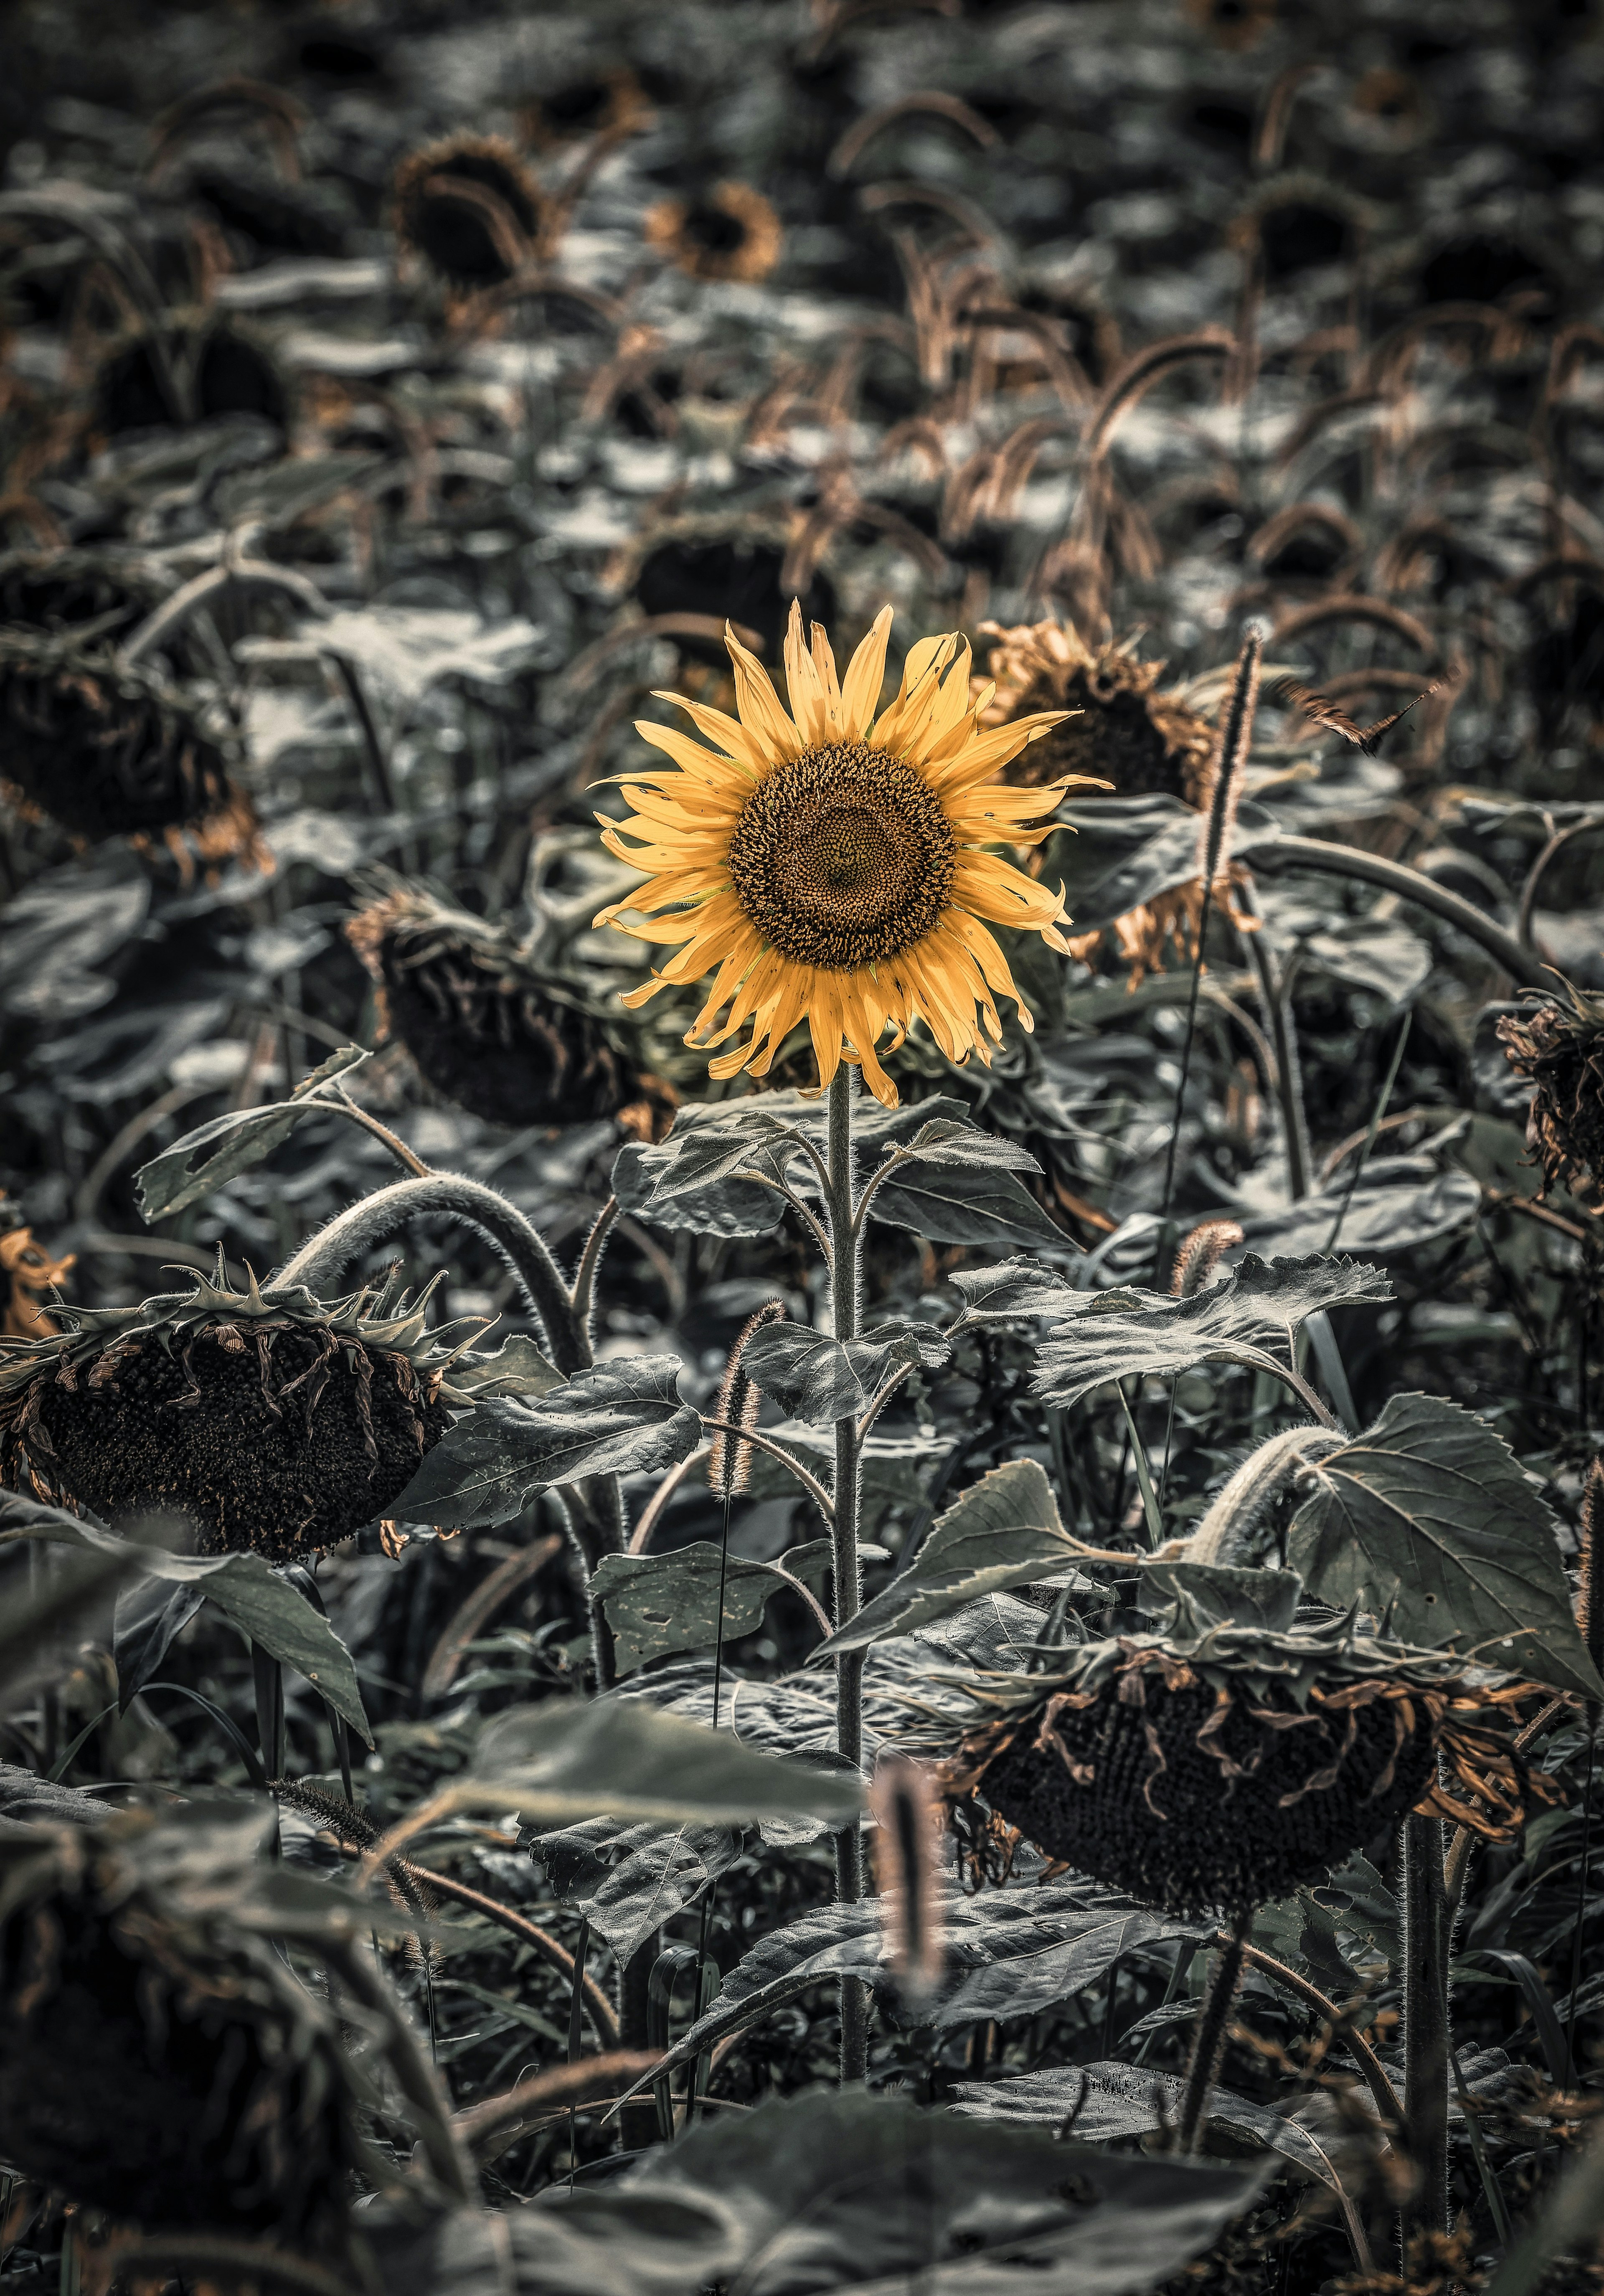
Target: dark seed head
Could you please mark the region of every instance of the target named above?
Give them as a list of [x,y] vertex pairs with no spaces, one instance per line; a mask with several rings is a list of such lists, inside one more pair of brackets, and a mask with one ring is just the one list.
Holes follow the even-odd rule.
[[1158,1669],[1117,1677],[1080,1707],[1058,1698],[1031,1716],[984,1771],[980,1788],[990,1805],[1045,1852],[1143,1902],[1176,1913],[1244,1912],[1322,1876],[1422,1794],[1432,1776],[1434,1736],[1425,1701],[1387,1696],[1379,1686],[1363,1702],[1313,1702],[1305,1716],[1274,1692],[1260,1701],[1240,1685],[1223,1694],[1194,1677],[1171,1689]]
[[502,138],[463,135],[430,144],[411,155],[397,172],[393,220],[400,240],[454,284],[469,289],[497,285],[513,275],[528,254],[542,218],[543,202],[537,185],[512,146]]
[[1125,648],[1111,644],[1092,651],[1070,630],[1049,623],[1008,630],[985,626],[1002,642],[991,652],[987,668],[999,691],[986,722],[1000,724],[1041,710],[1075,711],[1020,754],[1002,777],[1032,787],[1073,774],[1108,783],[1114,796],[1169,793],[1196,806],[1200,800],[1216,736],[1207,720],[1174,698],[1155,692],[1163,665],[1140,662]]
[[671,1119],[676,1095],[633,1052],[628,1024],[598,1011],[577,986],[544,972],[530,962],[512,936],[467,913],[449,909],[420,888],[387,883],[347,929],[349,939],[381,989],[388,1028],[404,1043],[426,1080],[445,1096],[487,1121],[510,1126],[557,1126],[616,1119],[638,1138],[659,1138]]
[[224,1941],[173,1918],[160,1892],[133,1878],[104,1832],[39,1830],[0,1929],[0,2152],[12,2169],[79,2203],[150,2228],[203,2227],[243,2237],[264,2234],[320,2255],[344,2247],[348,2175],[358,2161],[349,2083],[337,2040],[323,2013],[259,1941],[240,1933]]

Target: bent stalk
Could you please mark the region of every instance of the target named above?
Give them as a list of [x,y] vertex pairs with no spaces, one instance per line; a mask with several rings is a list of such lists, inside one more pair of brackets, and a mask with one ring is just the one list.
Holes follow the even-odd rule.
[[1449,2035],[1446,1965],[1446,1931],[1442,1825],[1438,1820],[1412,1813],[1404,1820],[1403,1846],[1404,1931],[1404,2117],[1417,2184],[1400,2218],[1404,2255],[1414,2235],[1444,2231],[1449,2225]]

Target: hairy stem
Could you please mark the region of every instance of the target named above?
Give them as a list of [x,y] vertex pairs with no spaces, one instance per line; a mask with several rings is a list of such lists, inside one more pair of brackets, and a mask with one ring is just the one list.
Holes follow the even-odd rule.
[[1402,2214],[1404,2251],[1412,2234],[1447,2230],[1449,2221],[1448,2155],[1449,2039],[1442,1824],[1437,1819],[1410,1813],[1403,1823],[1403,1848],[1404,1932],[1404,2112],[1409,2145],[1418,2182]]
[[487,1185],[461,1175],[435,1174],[395,1183],[356,1201],[315,1234],[269,1280],[280,1288],[299,1283],[315,1292],[331,1285],[353,1261],[416,1218],[446,1213],[473,1227],[488,1240],[518,1279],[543,1329],[552,1362],[567,1377],[589,1366],[592,1357],[585,1332],[575,1316],[565,1283],[551,1251],[533,1225],[508,1199]]
[[1345,1439],[1335,1431],[1298,1427],[1274,1435],[1260,1445],[1227,1480],[1194,1532],[1184,1543],[1183,1560],[1207,1564],[1231,1563],[1240,1560],[1244,1537],[1265,1505],[1290,1475],[1304,1468],[1313,1456],[1339,1447]]
[[1207,2102],[1223,2058],[1232,2010],[1241,1977],[1245,1947],[1252,1922],[1251,1911],[1240,1915],[1215,1956],[1200,2008],[1183,2095],[1177,2140],[1179,2152],[1188,2155],[1198,2149],[1207,2115]]
[[[834,1337],[843,1343],[856,1338],[859,1330],[861,1272],[859,1235],[855,1225],[852,1111],[858,1082],[856,1070],[843,1062],[831,1082],[828,1108],[829,1182],[827,1204],[832,1246],[831,1281]],[[834,1545],[834,1625],[838,1629],[855,1617],[862,1604],[862,1569],[859,1546],[861,1438],[853,1414],[837,1423],[831,1532]],[[845,1651],[837,1656],[838,1751],[860,1767],[863,1759],[863,1653]],[[840,2079],[844,2086],[865,2079],[867,2064],[868,1989],[859,1980],[842,1978]],[[861,1837],[855,1824],[836,1835],[838,1896],[841,1902],[856,1903],[863,1894]]]

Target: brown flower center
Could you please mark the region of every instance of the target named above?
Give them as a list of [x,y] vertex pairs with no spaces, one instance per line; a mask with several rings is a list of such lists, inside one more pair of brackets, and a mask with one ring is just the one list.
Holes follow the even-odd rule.
[[811,750],[773,771],[743,806],[732,835],[727,861],[736,899],[766,943],[794,962],[843,972],[895,955],[929,935],[951,898],[957,847],[937,794],[912,766],[861,744],[831,745]]

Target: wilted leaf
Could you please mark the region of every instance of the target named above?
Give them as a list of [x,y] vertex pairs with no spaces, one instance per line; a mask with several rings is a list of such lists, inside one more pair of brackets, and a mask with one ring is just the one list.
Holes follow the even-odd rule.
[[[953,2092],[959,2112],[1008,2125],[1047,2125],[1086,2144],[1108,2143],[1177,2126],[1184,2081],[1121,2062],[1095,2062],[1083,2066],[1063,2066],[991,2081],[955,2083]],[[1297,2106],[1297,2117],[1215,2086],[1209,2093],[1207,2129],[1280,2154],[1334,2193],[1344,2189],[1331,2151],[1338,2139],[1330,2101],[1317,2096]]]
[[700,1439],[700,1417],[678,1395],[682,1362],[676,1356],[619,1357],[580,1373],[531,1401],[493,1394],[465,1414],[423,1459],[414,1477],[392,1505],[396,1516],[465,1528],[498,1523],[518,1515],[537,1490],[598,1474],[653,1472],[688,1456]]
[[1477,1415],[1442,1398],[1411,1393],[1391,1397],[1373,1429],[1319,1461],[1313,1492],[1295,1516],[1289,1534],[1288,1562],[1303,1575],[1311,1595],[1338,1607],[1357,1602],[1383,1617],[1390,1632],[1404,1640],[1474,1652],[1479,1662],[1603,1701],[1604,1688],[1575,1625],[1557,1543],[1555,1521],[1507,1445]]
[[459,1358],[448,1373],[450,1388],[482,1401],[492,1397],[543,1396],[562,1383],[562,1375],[528,1336],[511,1333],[492,1354],[470,1354]]
[[[1065,1406],[1108,1382],[1133,1374],[1174,1374],[1212,1360],[1265,1365],[1265,1342],[1273,1339],[1290,1349],[1297,1327],[1308,1316],[1333,1306],[1379,1302],[1392,1297],[1390,1282],[1381,1272],[1340,1258],[1266,1263],[1250,1253],[1233,1274],[1183,1300],[1128,1287],[1066,1295],[1061,1306],[1051,1308],[1052,1326],[1039,1349],[1033,1392],[1047,1402]],[[998,1310],[970,1308],[966,1316],[994,1318]]]
[[149,1224],[184,1210],[225,1182],[266,1157],[286,1138],[303,1116],[320,1112],[313,1095],[320,1086],[359,1065],[369,1055],[359,1047],[347,1046],[330,1055],[284,1102],[224,1114],[185,1136],[135,1173],[135,1191],[142,1216]]
[[990,1471],[936,1521],[912,1564],[810,1655],[815,1662],[896,1634],[911,1632],[990,1591],[1026,1583],[1073,1564],[1075,1546],[1064,1531],[1048,1477],[1035,1460],[1012,1460]]

